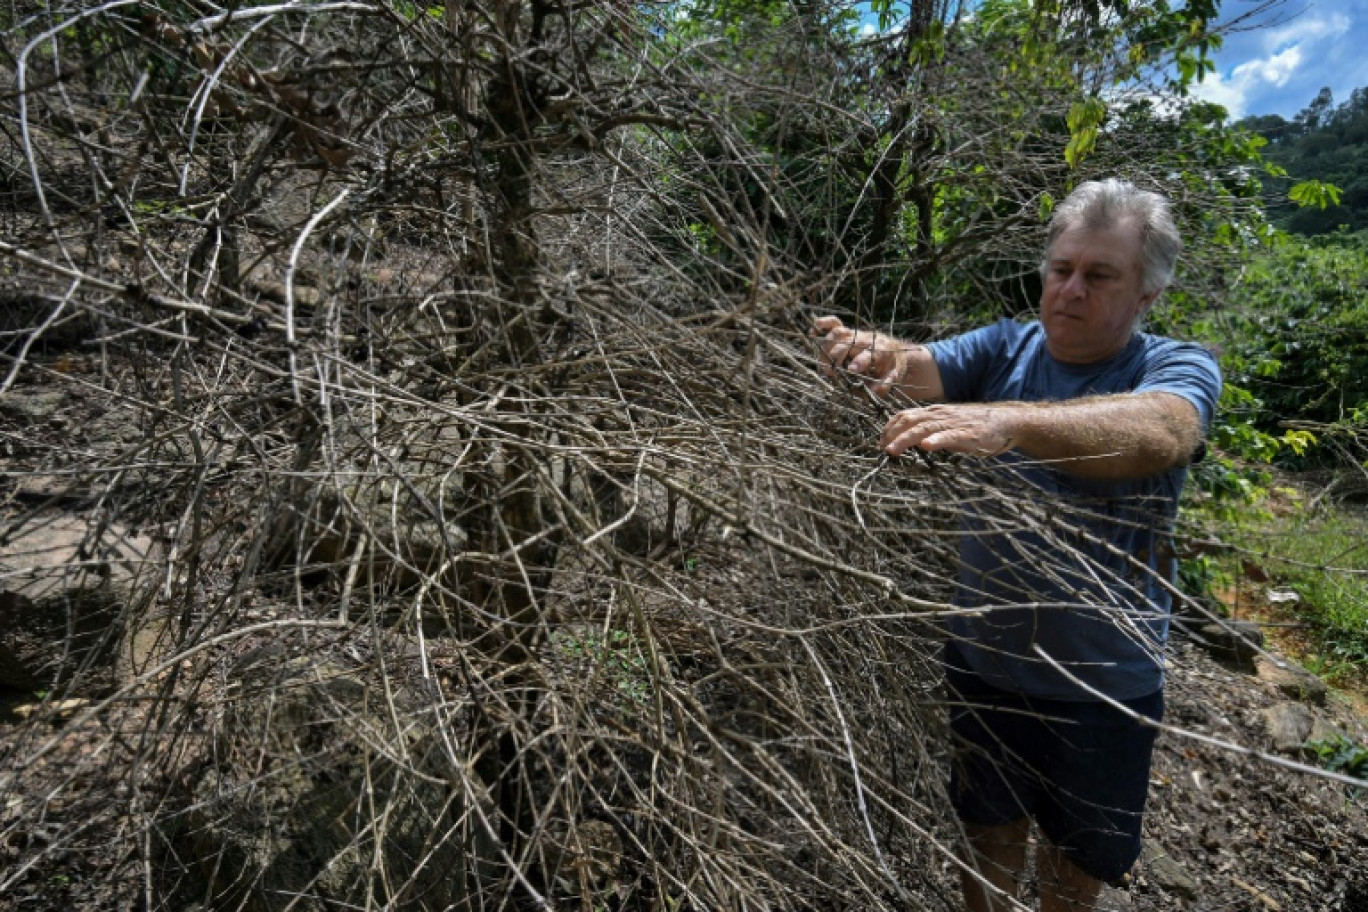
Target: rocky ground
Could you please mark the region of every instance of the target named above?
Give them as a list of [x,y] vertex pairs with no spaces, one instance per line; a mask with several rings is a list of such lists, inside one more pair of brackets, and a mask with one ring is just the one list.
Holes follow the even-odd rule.
[[1368,723],[1348,697],[1305,687],[1303,681],[1261,658],[1254,673],[1231,669],[1189,643],[1179,643],[1169,692],[1168,721],[1182,730],[1164,733],[1158,751],[1146,831],[1149,846],[1128,890],[1115,893],[1116,908],[1153,909],[1331,910],[1358,912],[1368,911],[1368,791],[1306,772],[1295,764],[1315,762],[1301,744],[1340,735],[1368,744]]

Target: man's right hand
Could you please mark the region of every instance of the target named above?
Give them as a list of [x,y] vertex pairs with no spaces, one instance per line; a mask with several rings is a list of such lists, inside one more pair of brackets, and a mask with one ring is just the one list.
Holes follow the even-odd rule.
[[821,352],[821,369],[828,378],[844,374],[864,382],[875,395],[886,396],[895,386],[906,379],[910,353],[901,342],[887,335],[866,331],[858,331],[845,327],[840,319],[834,316],[823,316],[815,320],[810,335],[817,339]]

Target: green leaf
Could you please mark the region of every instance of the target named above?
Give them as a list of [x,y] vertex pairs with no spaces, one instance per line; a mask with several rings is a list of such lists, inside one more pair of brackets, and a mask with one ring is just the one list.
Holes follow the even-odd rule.
[[1292,429],[1286,431],[1282,437],[1282,443],[1299,456],[1303,455],[1318,442],[1315,435],[1309,431]]
[[1056,202],[1053,196],[1047,192],[1042,192],[1039,200],[1038,209],[1039,218],[1042,223],[1048,222],[1053,213]]
[[1103,101],[1097,98],[1090,98],[1083,101],[1074,103],[1071,107],[1066,119],[1067,125],[1071,133],[1078,133],[1086,129],[1100,126],[1106,114],[1106,107]]
[[1083,101],[1074,103],[1069,110],[1066,121],[1071,137],[1065,149],[1065,158],[1070,167],[1076,167],[1082,159],[1095,148],[1100,126],[1106,115],[1106,105],[1099,98],[1090,98]]
[[1290,190],[1288,195],[1290,200],[1302,207],[1315,206],[1322,209],[1339,204],[1342,192],[1339,187],[1319,180],[1309,180],[1294,185]]
[[1077,167],[1079,163],[1095,146],[1098,132],[1096,128],[1087,128],[1072,136],[1065,148],[1065,159],[1070,167]]

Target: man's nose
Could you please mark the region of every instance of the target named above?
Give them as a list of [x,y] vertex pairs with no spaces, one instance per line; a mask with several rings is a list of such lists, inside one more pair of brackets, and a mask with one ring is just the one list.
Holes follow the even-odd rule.
[[1064,284],[1061,290],[1062,295],[1067,299],[1077,299],[1085,296],[1087,291],[1085,279],[1081,272],[1074,272],[1069,277]]

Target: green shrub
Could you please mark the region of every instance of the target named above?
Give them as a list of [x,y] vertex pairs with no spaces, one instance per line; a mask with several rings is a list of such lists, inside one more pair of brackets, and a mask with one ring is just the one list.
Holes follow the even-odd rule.
[[1362,779],[1368,779],[1368,747],[1342,735],[1319,741],[1308,742],[1307,749],[1313,753],[1322,767],[1329,770]]
[[1261,405],[1256,426],[1271,432],[1288,419],[1330,424],[1342,420],[1354,410],[1368,405],[1368,236],[1342,232],[1308,241],[1286,239],[1252,262],[1239,291],[1242,304],[1240,317],[1230,325],[1235,335],[1224,359],[1230,383],[1249,392]]

